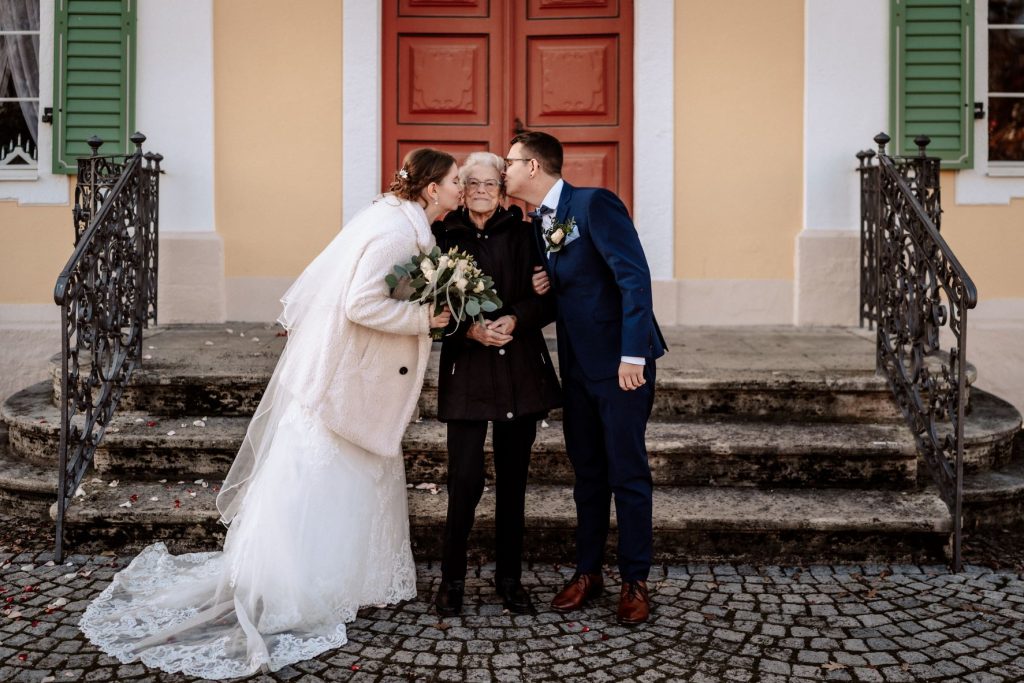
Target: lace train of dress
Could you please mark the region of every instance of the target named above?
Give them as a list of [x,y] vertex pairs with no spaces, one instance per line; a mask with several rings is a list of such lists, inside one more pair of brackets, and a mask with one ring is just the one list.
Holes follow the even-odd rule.
[[222,552],[170,555],[162,542],[149,546],[131,562],[87,609],[79,625],[89,640],[124,663],[140,660],[150,667],[212,679],[232,678],[252,674],[263,666],[272,671],[343,645],[347,640],[345,623],[354,620],[358,607],[415,598],[415,570],[410,549],[404,460],[371,454],[331,432],[293,399],[282,409],[264,462],[253,477],[231,525]]

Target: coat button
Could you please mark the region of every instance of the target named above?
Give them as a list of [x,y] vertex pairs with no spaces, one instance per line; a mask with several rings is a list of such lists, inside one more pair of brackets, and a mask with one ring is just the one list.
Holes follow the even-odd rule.
[[514,416],[513,412],[509,411],[508,413],[507,411],[506,417],[510,419],[514,417]]
[[399,373],[402,375],[404,375],[408,373],[408,368],[403,366],[403,367],[400,368]]
[[499,349],[498,353],[500,354],[498,355],[505,355],[505,349],[501,348],[503,349]]

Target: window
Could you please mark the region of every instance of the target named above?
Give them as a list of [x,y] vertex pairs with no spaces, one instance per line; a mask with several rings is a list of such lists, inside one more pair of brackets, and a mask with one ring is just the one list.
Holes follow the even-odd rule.
[[0,0],[0,179],[35,179],[38,157],[39,115],[39,84],[40,11],[39,0]]
[[1024,0],[988,0],[988,158],[992,167],[1022,164],[1024,160]]

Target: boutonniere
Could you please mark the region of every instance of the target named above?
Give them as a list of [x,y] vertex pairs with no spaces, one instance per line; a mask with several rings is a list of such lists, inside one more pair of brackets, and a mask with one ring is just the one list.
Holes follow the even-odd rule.
[[552,220],[551,225],[543,231],[543,236],[545,243],[545,249],[547,253],[555,253],[561,250],[570,239],[577,231],[576,221],[574,217],[570,217],[565,223]]

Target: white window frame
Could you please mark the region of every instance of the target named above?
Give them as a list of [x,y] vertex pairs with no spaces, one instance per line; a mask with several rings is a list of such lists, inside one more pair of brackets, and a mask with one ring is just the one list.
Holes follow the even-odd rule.
[[[12,179],[0,176],[0,201],[15,200],[20,204],[35,205],[69,205],[70,177],[64,174],[52,174],[52,130],[49,124],[40,122],[37,146],[37,166],[31,173],[31,177]],[[39,106],[40,116],[47,107],[52,107],[54,34],[54,3],[47,0],[40,1],[39,89]]]
[[[988,174],[994,176],[1024,176],[1024,159],[1015,161],[988,161]],[[986,121],[990,113],[990,101],[991,94],[988,88],[988,48],[989,30],[991,26],[987,24],[987,8],[988,0],[985,0],[985,12],[984,16],[986,24],[984,51],[986,58],[985,62],[984,99],[986,114]],[[988,152],[988,125],[983,126],[986,160]],[[1024,29],[1024,24],[1013,24],[1011,25],[994,25],[1000,27]],[[1009,95],[1024,96],[1022,93],[998,93],[1002,95]]]
[[1024,197],[1024,162],[989,162],[988,157],[988,104],[989,98],[988,81],[989,39],[988,8],[989,0],[977,0],[976,6],[975,37],[976,50],[975,69],[975,102],[985,102],[986,117],[975,121],[974,133],[975,155],[974,168],[957,171],[955,199],[957,204],[1008,204],[1012,199]]

